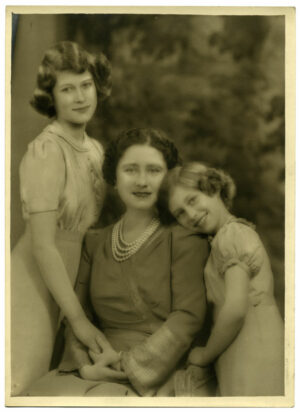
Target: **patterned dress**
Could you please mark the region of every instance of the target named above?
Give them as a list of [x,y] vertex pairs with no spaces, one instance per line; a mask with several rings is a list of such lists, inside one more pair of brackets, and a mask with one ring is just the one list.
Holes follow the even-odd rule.
[[[57,210],[56,246],[62,258],[73,286],[75,282],[79,263],[82,241],[86,232],[98,219],[104,199],[105,187],[101,172],[103,157],[103,149],[97,141],[85,135],[82,143],[75,143],[64,131],[55,120],[29,145],[20,167],[20,187],[23,215],[26,223],[31,214]],[[25,232],[12,252],[11,262],[11,338],[12,382],[12,393],[17,394],[32,382],[48,370],[58,323],[59,309],[48,291],[32,253],[30,228],[27,223]]]
[[214,304],[214,318],[216,319],[225,299],[225,282],[224,275],[227,269],[233,266],[238,266],[248,274],[250,283],[248,298],[248,309],[244,323],[238,335],[233,342],[221,355],[216,361],[215,366],[221,396],[275,396],[284,394],[284,329],[282,320],[273,295],[273,276],[268,256],[260,239],[253,226],[245,220],[232,217],[217,233],[211,243],[211,252],[205,270],[205,278],[208,300]]

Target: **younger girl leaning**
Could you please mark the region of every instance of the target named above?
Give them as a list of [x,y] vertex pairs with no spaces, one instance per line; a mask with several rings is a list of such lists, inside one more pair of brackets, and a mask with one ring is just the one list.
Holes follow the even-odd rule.
[[208,300],[213,306],[213,327],[205,347],[196,347],[189,354],[188,363],[202,367],[214,362],[221,397],[222,396],[275,396],[284,394],[284,329],[282,320],[273,295],[273,276],[268,256],[264,247],[252,224],[243,219],[234,216],[229,212],[235,193],[235,185],[231,177],[222,171],[197,163],[189,163],[182,167],[177,167],[170,171],[161,188],[160,197],[161,206],[168,207],[173,217],[183,226],[195,232],[212,236],[210,255],[205,268],[205,278]]

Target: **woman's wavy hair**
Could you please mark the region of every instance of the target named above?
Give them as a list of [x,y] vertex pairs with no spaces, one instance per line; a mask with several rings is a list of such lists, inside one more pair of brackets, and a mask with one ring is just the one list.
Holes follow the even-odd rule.
[[161,152],[165,160],[168,170],[173,168],[178,164],[180,164],[179,154],[175,145],[167,136],[163,131],[151,128],[136,128],[121,132],[116,138],[111,140],[106,149],[104,161],[102,168],[104,178],[107,183],[113,186],[116,184],[116,171],[118,163],[126,150],[133,145],[147,145],[156,149]]
[[168,173],[164,179],[159,191],[158,198],[158,209],[163,223],[169,224],[175,221],[175,219],[169,211],[169,199],[172,191],[175,186],[182,186],[196,189],[210,196],[219,193],[221,199],[228,210],[230,210],[232,206],[232,202],[236,193],[236,186],[232,178],[223,170],[214,168],[198,162],[189,162],[170,171]]
[[34,109],[40,113],[49,117],[54,117],[56,113],[55,105],[52,91],[56,83],[56,72],[63,71],[69,71],[80,74],[88,71],[92,74],[96,87],[98,98],[103,100],[110,95],[112,83],[111,78],[111,66],[108,60],[102,53],[92,54],[88,52],[75,42],[67,41],[62,41],[53,47],[47,50],[38,69],[37,80],[37,85],[30,103]]

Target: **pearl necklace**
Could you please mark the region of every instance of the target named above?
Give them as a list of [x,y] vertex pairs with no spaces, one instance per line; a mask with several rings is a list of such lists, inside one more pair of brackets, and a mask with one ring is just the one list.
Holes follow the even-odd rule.
[[119,262],[125,261],[138,251],[140,248],[146,241],[156,230],[160,224],[160,220],[154,217],[148,226],[141,236],[132,242],[126,242],[124,239],[122,234],[123,230],[123,218],[115,224],[112,233],[112,253],[115,260]]

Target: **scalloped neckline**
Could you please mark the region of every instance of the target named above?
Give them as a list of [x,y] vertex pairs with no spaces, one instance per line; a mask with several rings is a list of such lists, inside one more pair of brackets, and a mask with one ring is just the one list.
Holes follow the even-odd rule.
[[49,132],[53,133],[57,135],[69,144],[76,150],[82,152],[86,152],[90,150],[87,146],[88,138],[88,137],[85,131],[84,134],[84,138],[82,143],[78,143],[68,135],[56,120],[54,120],[48,127]]

